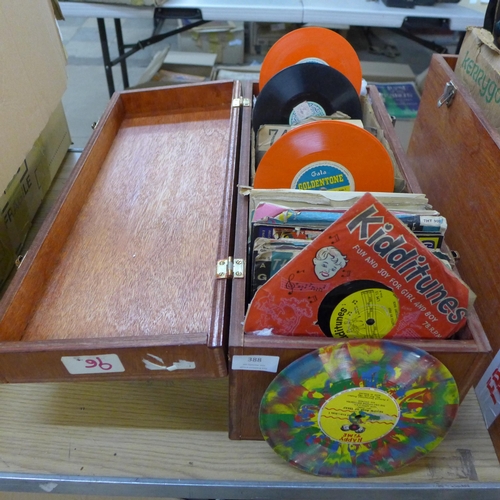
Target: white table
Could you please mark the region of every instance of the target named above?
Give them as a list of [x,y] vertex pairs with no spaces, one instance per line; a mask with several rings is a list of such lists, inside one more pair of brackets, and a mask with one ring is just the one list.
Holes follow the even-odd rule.
[[[207,21],[288,22],[340,27],[359,26],[394,28],[401,28],[408,18],[444,20],[452,31],[464,31],[469,26],[482,26],[485,14],[479,10],[452,3],[439,3],[431,7],[419,6],[411,9],[388,7],[380,0],[195,0],[168,0],[161,8],[82,2],[61,2],[60,6],[65,17],[96,17],[98,22],[104,61],[110,95],[114,92],[112,65],[121,64],[124,87],[128,87],[128,79],[126,65],[126,58],[137,50]],[[179,13],[189,11],[194,21],[192,25],[158,35],[154,34],[150,39],[141,41],[131,50],[125,51],[122,37],[120,19],[125,18],[149,18],[153,20],[157,14],[174,18],[188,17]],[[110,60],[104,18],[114,18],[120,56],[114,60]]]
[[482,26],[484,14],[476,10],[452,3],[439,3],[432,6],[417,6],[412,9],[388,7],[381,1],[365,0],[303,0],[304,8],[303,22],[314,24],[329,22],[358,26],[397,28],[401,27],[407,18],[442,19],[448,21],[450,29],[456,31],[464,31],[469,26]]
[[[440,3],[430,7],[420,6],[410,9],[388,7],[380,0],[253,0],[168,0],[160,9],[170,10],[182,8],[199,9],[204,20],[211,21],[223,20],[267,22],[281,22],[352,25],[378,27],[401,27],[407,17],[414,17],[430,19],[448,19],[452,30],[462,31],[471,25],[482,25],[484,16],[481,11],[452,3]],[[136,7],[127,5],[80,2],[60,2],[64,16],[72,16],[112,18],[153,18],[154,7]]]

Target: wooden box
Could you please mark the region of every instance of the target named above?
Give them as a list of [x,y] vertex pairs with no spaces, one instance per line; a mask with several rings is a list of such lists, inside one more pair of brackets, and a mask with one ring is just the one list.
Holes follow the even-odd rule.
[[[227,374],[227,363],[234,355],[279,356],[279,371],[303,354],[336,340],[291,337],[267,338],[244,335],[242,326],[246,305],[246,279],[216,279],[219,261],[231,256],[234,261],[247,258],[248,199],[238,194],[237,185],[248,185],[251,156],[251,102],[257,90],[250,82],[211,82],[197,85],[126,91],[114,96],[76,166],[62,196],[50,214],[0,304],[0,378],[1,382],[105,380],[198,377],[221,377]],[[472,313],[467,325],[454,340],[406,342],[431,352],[451,368],[463,396],[483,369],[490,347],[476,315]],[[257,423],[260,399],[275,373],[230,370],[230,437],[238,439],[262,439]],[[421,189],[407,161],[376,88],[369,88],[374,113],[386,136],[409,190],[417,192]]]
[[[270,372],[231,369],[231,365],[233,356],[248,356],[260,358],[264,356],[279,356],[278,372],[303,355],[325,345],[331,345],[341,341],[329,338],[269,336],[264,337],[245,334],[242,326],[244,319],[246,304],[246,286],[242,280],[233,282],[229,345],[230,413],[230,425],[229,434],[231,439],[262,439],[258,421],[260,401],[267,387],[277,374]],[[459,388],[461,398],[465,397],[471,386],[484,371],[491,348],[476,314],[473,310],[467,324],[453,339],[433,340],[408,340],[402,342],[412,346],[421,348],[432,354],[446,365],[454,376]],[[408,190],[412,192],[422,192],[418,181],[407,160],[379,94],[375,88],[370,88],[370,96],[376,118],[386,133],[387,140],[406,182]],[[248,185],[249,181],[248,175],[251,158],[250,152],[244,149],[246,143],[242,143],[239,178],[239,185]],[[246,224],[240,223],[236,226],[235,256],[244,256],[246,251]],[[248,214],[247,201],[239,196],[237,210],[237,221],[247,220]],[[242,137],[250,136],[250,124],[251,108],[243,110]],[[244,95],[253,91],[244,85]],[[442,211],[443,215],[448,216],[447,211]]]
[[[475,308],[495,354],[500,348],[499,324],[500,320],[500,262],[497,254],[500,247],[500,133],[487,122],[482,110],[454,72],[457,56],[433,55],[413,133],[408,147],[408,161],[425,193],[436,208],[446,214],[449,227],[446,240],[461,256],[458,267],[463,278],[477,294]],[[500,420],[498,417],[489,430],[497,452],[500,459]],[[438,105],[448,81],[455,85],[455,94],[450,104]]]
[[235,175],[237,166],[240,119],[239,97],[241,91],[239,82],[223,82],[187,86],[129,91],[114,95],[74,169],[63,193],[42,227],[0,303],[0,382],[30,382],[72,380],[178,378],[183,377],[221,377],[227,375],[227,337],[230,283],[216,278],[217,262],[230,256],[232,242]]

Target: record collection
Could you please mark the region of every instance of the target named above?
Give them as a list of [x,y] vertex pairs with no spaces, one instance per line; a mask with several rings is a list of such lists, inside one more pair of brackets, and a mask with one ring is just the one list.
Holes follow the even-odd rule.
[[448,338],[464,326],[467,312],[471,299],[468,287],[460,281],[448,267],[410,231],[408,227],[370,193],[365,193],[331,225],[321,232],[262,285],[258,287],[247,311],[244,328],[247,333],[270,331],[275,335],[324,336],[338,338]]
[[454,419],[459,397],[453,377],[444,365],[424,351],[396,342],[400,339],[450,339],[464,326],[475,295],[453,270],[454,257],[444,245],[447,219],[431,207],[423,194],[408,193],[398,180],[398,167],[390,150],[373,127],[365,125],[365,111],[369,105],[356,52],[344,38],[328,29],[308,27],[295,30],[280,39],[265,56],[252,112],[253,148],[252,186],[239,191],[249,196],[249,229],[247,307],[244,323],[245,335],[323,337],[327,346],[296,361],[281,371],[264,394],[260,411],[261,432],[272,448],[290,464],[312,474],[342,477],[362,477],[387,473],[411,463],[433,449],[442,439]]

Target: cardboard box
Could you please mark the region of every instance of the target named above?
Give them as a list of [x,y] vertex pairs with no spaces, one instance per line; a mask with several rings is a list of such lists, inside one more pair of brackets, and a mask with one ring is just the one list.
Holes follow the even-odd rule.
[[9,184],[0,196],[0,285],[6,280],[22,250],[25,239],[31,226],[32,221],[62,162],[71,143],[68,125],[62,104],[60,103],[52,114],[49,121]]
[[494,45],[492,33],[484,29],[471,27],[467,31],[462,44],[455,69],[456,74],[468,89],[472,97],[483,111],[486,118],[495,129],[500,130],[500,50]]
[[239,65],[235,66],[225,65],[218,65],[215,71],[214,76],[214,80],[222,80],[233,79],[241,81],[248,80],[258,82],[261,68],[261,64],[250,64],[248,65]]
[[35,2],[20,2],[16,0],[3,0],[0,4],[0,58],[2,62],[0,84],[0,190],[4,190],[11,180],[31,149],[53,112],[60,102],[66,88],[65,55],[50,0],[42,0]]
[[214,76],[214,71],[217,54],[211,53],[170,51],[167,46],[166,48],[155,54],[151,62],[139,79],[135,88],[142,87],[196,83],[212,80]]
[[[198,52],[213,53],[217,55],[216,63],[225,64],[242,64],[244,60],[244,22],[218,21],[216,22],[210,22],[183,32],[178,35],[178,46],[179,50],[187,52]],[[179,26],[183,26],[185,21],[179,20]]]
[[369,61],[360,61],[362,69],[363,78],[369,83],[400,82],[415,81],[415,74],[409,65],[397,63],[389,63]]
[[255,22],[251,22],[249,25],[249,53],[253,55],[265,55],[270,48],[284,35],[300,27],[301,25],[297,23],[277,23]]

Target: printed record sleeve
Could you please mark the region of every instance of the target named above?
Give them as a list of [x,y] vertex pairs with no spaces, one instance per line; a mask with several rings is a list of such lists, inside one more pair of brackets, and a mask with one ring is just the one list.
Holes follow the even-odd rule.
[[367,193],[279,271],[257,290],[248,308],[244,326],[245,333],[260,335],[282,335],[327,336],[341,339],[358,338],[448,338],[464,326],[474,295],[464,283],[448,268],[402,223],[371,194]]

